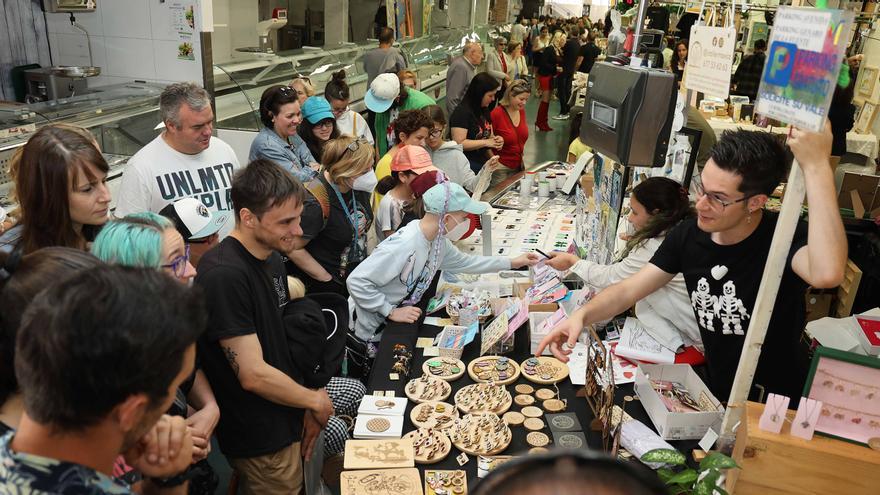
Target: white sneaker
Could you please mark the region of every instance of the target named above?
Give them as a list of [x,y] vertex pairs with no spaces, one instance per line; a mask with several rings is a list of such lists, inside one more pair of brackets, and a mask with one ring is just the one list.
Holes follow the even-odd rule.
[[562,114],[552,117],[553,120],[565,120],[569,119],[569,115],[567,114]]

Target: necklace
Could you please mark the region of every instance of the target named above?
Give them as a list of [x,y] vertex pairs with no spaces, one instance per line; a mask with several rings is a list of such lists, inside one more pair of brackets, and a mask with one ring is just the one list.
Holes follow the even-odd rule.
[[[816,411],[816,407],[817,401],[807,398],[804,404],[804,416],[802,422],[800,423],[801,427],[805,429],[809,428],[811,424],[810,421],[812,414]],[[810,407],[812,404],[812,408]]]
[[780,419],[779,414],[783,405],[785,401],[779,396],[774,396],[774,399],[779,399],[774,401],[774,409],[773,413],[770,418],[773,423],[777,423]]

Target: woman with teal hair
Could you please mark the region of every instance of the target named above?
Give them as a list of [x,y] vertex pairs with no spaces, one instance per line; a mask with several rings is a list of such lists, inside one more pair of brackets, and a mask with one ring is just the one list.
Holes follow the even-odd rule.
[[[155,213],[148,212],[133,214],[108,222],[94,240],[91,251],[98,258],[108,263],[134,267],[153,267],[164,271],[184,283],[190,284],[197,272],[189,261],[189,248],[170,220]],[[205,460],[210,450],[210,438],[219,420],[220,412],[214,394],[203,372],[197,369],[192,380],[182,384],[169,414],[184,416],[191,429],[193,440],[193,462]],[[192,406],[197,411],[187,416],[188,406]]]
[[189,260],[189,248],[170,220],[155,213],[146,212],[128,215],[124,218],[108,222],[95,239],[91,250],[93,254],[103,261],[124,266],[159,268],[185,283],[191,283],[197,272]]

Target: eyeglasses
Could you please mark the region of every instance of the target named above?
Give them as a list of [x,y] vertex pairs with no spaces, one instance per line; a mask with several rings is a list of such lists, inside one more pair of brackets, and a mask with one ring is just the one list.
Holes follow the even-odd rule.
[[332,128],[334,124],[335,121],[328,119],[323,121],[322,121],[314,125],[315,128]]
[[433,138],[437,138],[438,137],[442,134],[443,130],[444,129],[435,129],[437,128],[433,129],[429,132],[429,136]]
[[695,180],[694,183],[695,191],[698,198],[707,197],[710,207],[722,210],[729,206],[749,199],[753,195],[745,195],[744,197],[731,201],[722,200],[717,194],[706,192],[702,183],[700,180]]
[[184,254],[175,258],[168,264],[159,265],[161,268],[170,270],[173,275],[177,277],[183,277],[186,271],[186,266],[190,258],[190,249],[189,245],[186,245]]
[[295,96],[299,95],[298,94],[295,89],[289,86],[279,86],[278,91],[284,96],[289,96],[292,94]]
[[351,107],[347,106],[341,109],[337,109],[331,108],[331,112],[337,117],[348,112],[350,108]]
[[294,76],[290,84],[292,85],[296,80],[303,80],[310,85],[311,85],[311,81],[309,77],[307,76],[297,75],[295,76]]
[[349,151],[353,153],[357,151],[361,145],[371,146],[369,142],[363,139],[357,139],[349,144],[346,148]]

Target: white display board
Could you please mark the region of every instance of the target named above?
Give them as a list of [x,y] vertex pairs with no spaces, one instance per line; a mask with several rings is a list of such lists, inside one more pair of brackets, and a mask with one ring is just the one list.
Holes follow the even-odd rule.
[[736,32],[734,27],[718,27],[694,26],[691,31],[688,50],[688,73],[685,83],[687,89],[705,93],[707,95],[726,99],[729,94],[731,75],[731,69],[736,38]]

